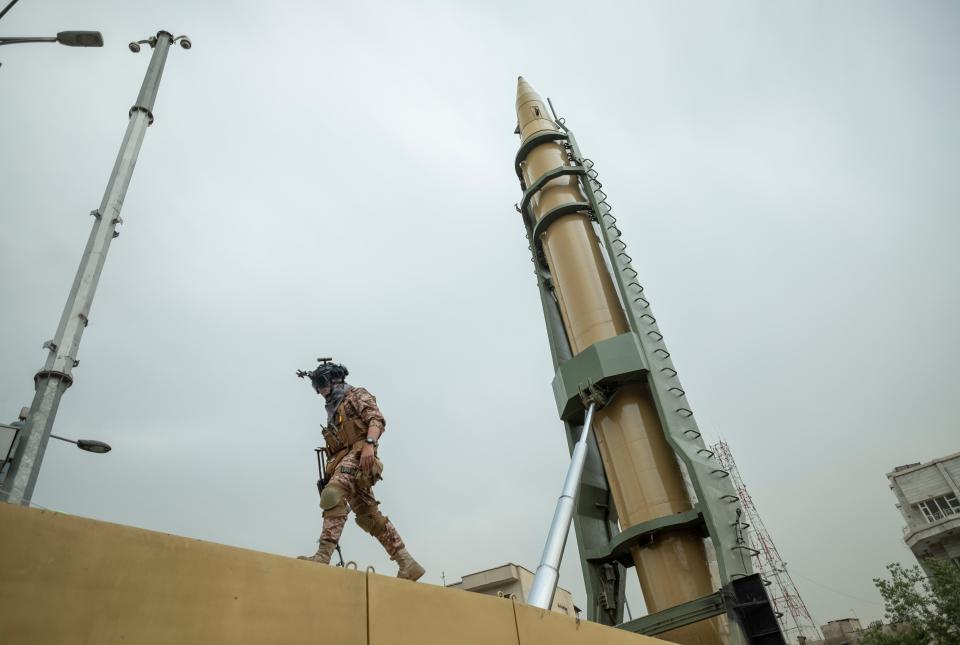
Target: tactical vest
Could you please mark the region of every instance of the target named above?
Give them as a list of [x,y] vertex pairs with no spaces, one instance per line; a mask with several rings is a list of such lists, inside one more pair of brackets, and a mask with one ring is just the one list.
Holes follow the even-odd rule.
[[366,430],[362,426],[360,420],[343,414],[346,401],[346,396],[335,413],[332,422],[322,432],[326,444],[328,459],[331,461],[340,456],[338,453],[344,452],[357,442],[363,440],[366,435]]

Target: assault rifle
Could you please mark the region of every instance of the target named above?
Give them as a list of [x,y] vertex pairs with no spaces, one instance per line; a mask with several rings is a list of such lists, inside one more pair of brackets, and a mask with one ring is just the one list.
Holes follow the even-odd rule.
[[[319,447],[314,449],[316,454],[319,472],[319,478],[317,484],[318,493],[322,495],[324,487],[329,483],[329,479],[326,474],[326,447]],[[344,567],[344,561],[339,543],[337,544],[336,549],[339,560],[338,567]]]

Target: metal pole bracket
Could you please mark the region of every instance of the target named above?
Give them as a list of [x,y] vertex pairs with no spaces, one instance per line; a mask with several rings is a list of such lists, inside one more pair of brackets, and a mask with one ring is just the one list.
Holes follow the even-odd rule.
[[604,392],[603,405],[616,389],[628,383],[642,381],[647,370],[636,335],[629,332],[594,344],[558,366],[553,383],[554,394],[560,418],[566,421],[579,416],[589,403],[584,397],[585,392],[598,396],[598,392]]
[[600,564],[611,562],[618,562],[626,568],[635,566],[630,551],[634,546],[647,546],[653,543],[658,536],[673,531],[695,529],[704,537],[709,537],[703,516],[697,507],[692,510],[658,518],[629,527],[612,538],[605,548],[594,548],[587,552],[586,557],[592,562]]

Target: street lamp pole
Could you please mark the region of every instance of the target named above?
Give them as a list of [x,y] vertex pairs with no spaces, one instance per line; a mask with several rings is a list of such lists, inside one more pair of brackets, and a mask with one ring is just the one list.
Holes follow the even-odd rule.
[[129,45],[136,53],[145,42],[154,49],[136,104],[129,110],[129,123],[99,208],[91,213],[95,218],[91,232],[54,338],[43,345],[49,352],[44,366],[34,377],[35,395],[22,431],[23,435],[6,481],[11,483],[0,494],[0,499],[16,504],[29,505],[62,395],[73,382],[72,371],[79,363],[76,357],[83,332],[89,321],[89,311],[111,241],[118,236],[117,225],[122,223],[120,213],[146,130],[153,121],[153,106],[170,45],[178,41],[185,50],[190,48],[191,42],[185,36],[176,37],[165,31],[159,31],[155,37]]

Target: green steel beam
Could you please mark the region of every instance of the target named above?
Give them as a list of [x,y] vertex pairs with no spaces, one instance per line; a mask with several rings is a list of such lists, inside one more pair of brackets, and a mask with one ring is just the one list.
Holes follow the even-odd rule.
[[601,563],[616,561],[627,567],[633,567],[634,563],[629,550],[639,544],[648,544],[656,540],[657,536],[671,531],[694,528],[699,530],[703,533],[703,537],[708,537],[703,517],[698,508],[695,509],[669,516],[661,517],[632,526],[614,536],[605,546],[589,550],[586,554],[586,558],[592,562]]
[[726,611],[721,592],[712,594],[639,618],[618,625],[618,627],[627,631],[648,636],[653,636],[719,615]]
[[740,520],[739,499],[726,471],[720,467],[703,440],[659,328],[624,243],[592,163],[584,158],[572,132],[565,128],[572,157],[587,171],[580,178],[581,185],[594,213],[601,241],[612,268],[611,274],[621,301],[624,305],[629,327],[638,339],[651,391],[667,441],[685,466],[716,553],[721,585],[753,573],[749,557],[744,555],[742,531],[745,526]]
[[647,368],[637,336],[633,333],[626,333],[594,344],[560,365],[557,369],[553,384],[554,393],[560,418],[566,421],[582,416],[584,409],[581,395],[592,387],[614,388],[626,382],[641,380]]

